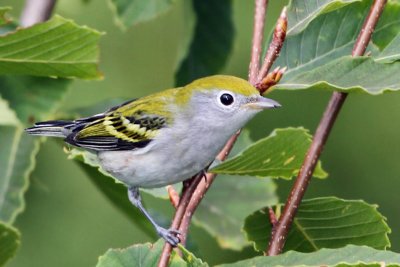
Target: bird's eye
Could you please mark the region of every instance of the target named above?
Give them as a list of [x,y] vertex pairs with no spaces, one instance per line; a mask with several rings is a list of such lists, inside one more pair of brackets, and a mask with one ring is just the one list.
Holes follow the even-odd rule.
[[227,106],[231,105],[234,101],[234,99],[232,95],[227,93],[225,93],[220,96],[220,100],[223,105]]

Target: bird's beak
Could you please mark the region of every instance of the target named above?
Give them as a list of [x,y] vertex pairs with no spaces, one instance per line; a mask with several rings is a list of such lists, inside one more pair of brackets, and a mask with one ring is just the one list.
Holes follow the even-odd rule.
[[282,106],[277,102],[271,99],[260,96],[258,96],[255,100],[244,105],[250,108],[257,109],[264,109],[277,108]]

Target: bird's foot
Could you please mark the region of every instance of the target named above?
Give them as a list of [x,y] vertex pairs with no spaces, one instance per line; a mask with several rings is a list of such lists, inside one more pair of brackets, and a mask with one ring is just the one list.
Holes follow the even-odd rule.
[[174,247],[176,247],[180,242],[179,234],[180,236],[181,234],[181,232],[177,230],[173,229],[167,229],[160,227],[156,228],[158,235],[162,237],[163,239]]
[[207,172],[208,168],[204,168],[206,169],[201,170],[198,175],[202,177],[202,179],[203,177],[206,183],[207,181]]

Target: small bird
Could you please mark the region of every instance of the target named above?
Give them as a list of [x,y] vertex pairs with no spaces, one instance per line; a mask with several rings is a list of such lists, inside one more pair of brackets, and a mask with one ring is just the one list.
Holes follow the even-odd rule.
[[242,127],[255,115],[262,110],[270,108],[280,107],[280,103],[261,96],[258,90],[248,82],[237,77],[221,75],[217,75],[198,79],[183,87],[169,89],[121,104],[103,113],[70,121],[62,120],[39,122],[32,127],[25,130],[28,134],[64,138],[66,143],[88,150],[96,154],[103,169],[127,186],[129,201],[143,213],[152,224],[159,235],[173,246],[177,246],[180,241],[177,229],[165,229],[156,223],[143,206],[139,192],[139,188],[151,188],[160,187],[183,181],[205,171],[231,136]]

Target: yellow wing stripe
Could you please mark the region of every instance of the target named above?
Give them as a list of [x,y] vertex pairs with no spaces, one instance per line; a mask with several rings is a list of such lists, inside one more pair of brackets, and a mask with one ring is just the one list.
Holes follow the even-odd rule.
[[123,123],[118,126],[113,126],[117,122],[110,120],[116,117],[106,117],[103,122],[106,131],[111,135],[123,140],[133,142],[137,142],[154,138],[158,134],[159,130],[151,130],[134,123],[130,122],[126,117],[120,116],[118,121]]

